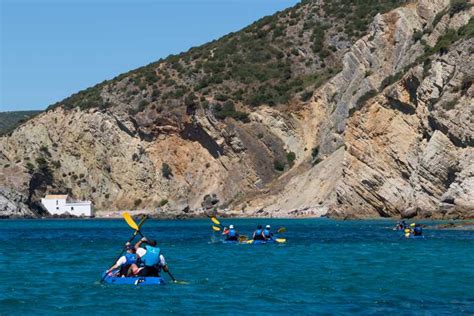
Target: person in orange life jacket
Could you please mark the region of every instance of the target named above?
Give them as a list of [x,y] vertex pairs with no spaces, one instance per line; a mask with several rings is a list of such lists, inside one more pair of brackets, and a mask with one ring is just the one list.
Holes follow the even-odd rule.
[[[162,268],[166,272],[168,272],[168,268],[164,257],[161,253],[161,250],[157,246],[156,240],[148,240],[145,236],[141,240],[136,243],[135,247],[136,253],[139,259],[139,265],[132,266],[132,269],[137,276],[158,276]],[[146,245],[142,248],[142,244]]]
[[237,231],[234,227],[233,225],[230,225],[228,230],[224,230],[223,235],[226,235],[226,241],[237,241],[239,236],[239,235]]
[[263,226],[259,224],[253,235],[253,240],[266,240],[262,227]]
[[106,271],[107,274],[119,268],[118,276],[129,276],[133,273],[131,267],[137,263],[137,257],[136,252],[134,247],[129,244],[131,243],[127,243],[125,247],[126,251],[126,254],[120,257],[114,265]]
[[272,234],[270,225],[266,225],[265,229],[263,230],[263,234],[265,238],[265,239],[269,240],[273,239],[273,232]]

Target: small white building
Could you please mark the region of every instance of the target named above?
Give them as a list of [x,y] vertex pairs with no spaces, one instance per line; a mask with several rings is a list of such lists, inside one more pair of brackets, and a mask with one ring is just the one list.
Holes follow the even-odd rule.
[[83,216],[90,217],[93,215],[92,210],[92,205],[90,201],[80,201],[68,202],[68,195],[46,195],[44,199],[42,197],[41,202],[50,214],[55,215],[59,215],[63,214],[68,213],[75,216]]

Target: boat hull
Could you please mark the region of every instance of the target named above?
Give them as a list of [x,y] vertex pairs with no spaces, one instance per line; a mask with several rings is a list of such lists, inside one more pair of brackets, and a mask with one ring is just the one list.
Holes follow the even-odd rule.
[[110,275],[103,277],[103,278],[102,282],[107,284],[130,285],[164,285],[165,283],[164,279],[161,277],[123,277],[109,276]]

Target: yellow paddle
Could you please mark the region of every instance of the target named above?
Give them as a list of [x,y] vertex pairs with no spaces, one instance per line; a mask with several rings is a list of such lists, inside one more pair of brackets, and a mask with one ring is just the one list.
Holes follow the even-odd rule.
[[135,222],[131,216],[128,212],[123,212],[122,215],[124,219],[130,227],[136,231],[139,231],[140,228]]
[[277,233],[282,233],[286,232],[286,228],[284,227],[279,228],[276,232]]
[[222,226],[218,219],[215,217],[213,216],[210,218],[213,223],[219,226]]
[[213,230],[217,232],[221,231],[221,228],[213,225],[212,228]]

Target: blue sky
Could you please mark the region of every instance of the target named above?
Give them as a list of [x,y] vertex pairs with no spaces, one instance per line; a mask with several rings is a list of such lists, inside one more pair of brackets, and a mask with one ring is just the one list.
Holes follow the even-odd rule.
[[0,73],[0,111],[43,109],[49,105],[66,97],[73,93],[132,69],[145,65],[173,53],[178,53],[220,37],[230,32],[238,30],[260,18],[296,4],[298,0],[81,0],[0,0],[0,52],[1,56]]

